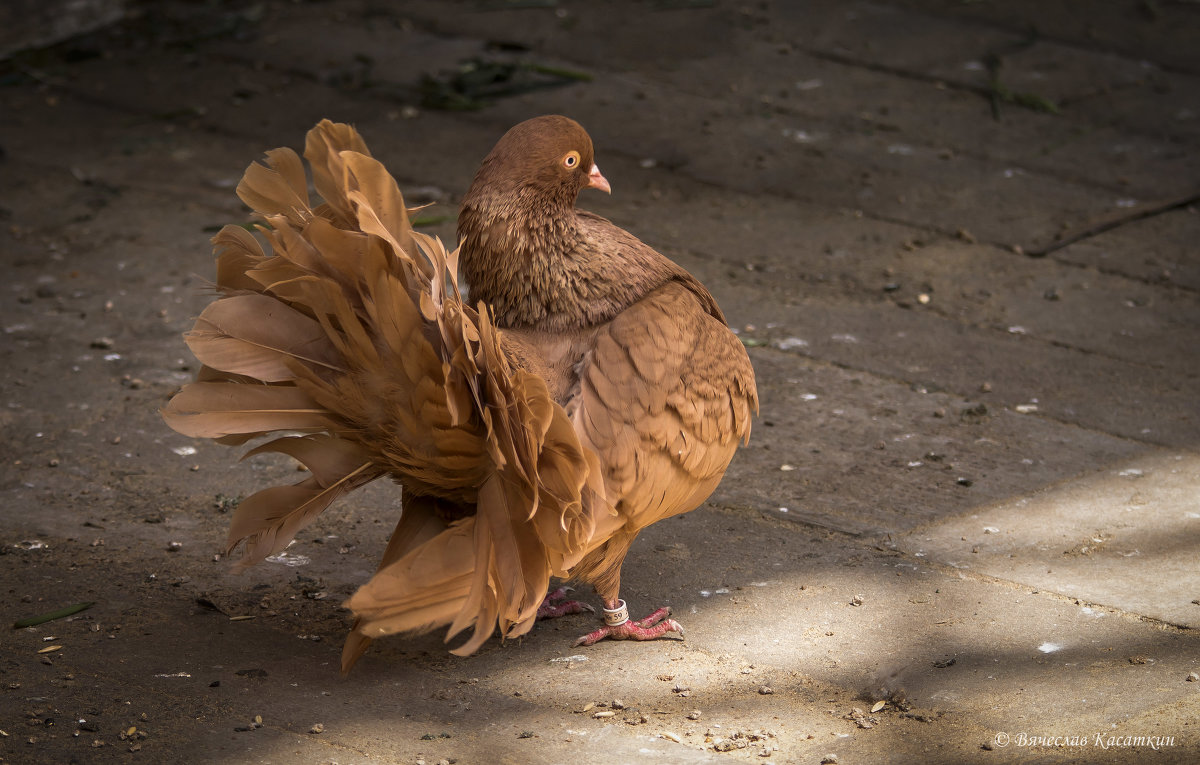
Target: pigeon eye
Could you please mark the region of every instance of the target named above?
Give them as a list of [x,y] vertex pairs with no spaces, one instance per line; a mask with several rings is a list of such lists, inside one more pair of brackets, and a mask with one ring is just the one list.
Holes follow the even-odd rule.
[[578,152],[572,150],[563,158],[562,163],[567,169],[572,169],[579,165],[580,160],[580,156]]

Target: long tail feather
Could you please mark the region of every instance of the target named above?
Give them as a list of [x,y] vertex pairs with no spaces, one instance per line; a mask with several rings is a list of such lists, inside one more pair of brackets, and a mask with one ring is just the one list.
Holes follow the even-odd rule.
[[185,386],[171,400],[163,411],[163,417],[170,427],[187,436],[213,438],[243,434],[260,434],[278,430],[315,431],[336,429],[338,423],[332,411],[316,405],[307,393],[295,387],[287,386],[251,385],[229,382],[197,382]]
[[233,296],[210,304],[201,314],[194,328],[184,336],[188,346],[199,361],[214,369],[250,377],[267,382],[289,381],[295,377],[292,364],[297,361],[335,371],[345,371],[319,322],[267,295],[250,294]]

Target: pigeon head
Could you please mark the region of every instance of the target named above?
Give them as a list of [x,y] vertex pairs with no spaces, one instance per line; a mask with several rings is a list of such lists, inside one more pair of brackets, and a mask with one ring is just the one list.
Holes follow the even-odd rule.
[[579,192],[586,188],[596,188],[610,193],[610,186],[595,164],[593,146],[590,136],[576,121],[561,115],[548,115],[527,120],[511,128],[498,142],[483,162],[473,186],[544,202],[558,201],[572,206]]

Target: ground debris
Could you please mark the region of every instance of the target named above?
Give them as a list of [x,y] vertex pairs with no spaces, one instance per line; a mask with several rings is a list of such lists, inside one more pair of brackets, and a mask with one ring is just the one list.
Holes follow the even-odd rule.
[[251,668],[234,671],[236,676],[259,679],[262,679],[268,677],[268,673],[265,669],[257,668]]
[[843,719],[852,720],[860,729],[868,729],[872,728],[879,723],[878,717],[866,714],[862,709],[855,707],[848,714],[843,716]]
[[705,732],[705,742],[711,750],[718,752],[728,752],[741,749],[746,749],[754,745],[762,745],[764,751],[776,751],[777,747],[773,741],[776,737],[776,733],[769,730],[761,729],[745,731],[741,730],[735,731],[725,736],[718,736],[710,729]]
[[120,732],[118,738],[122,741],[129,741],[134,742],[144,740],[148,736],[147,732],[134,726],[131,726]]
[[592,77],[588,73],[531,61],[511,61],[480,57],[472,57],[462,61],[452,70],[434,74],[424,73],[420,79],[421,105],[427,108],[453,111],[478,110],[498,99],[514,96],[534,90],[589,81]]
[[94,601],[89,601],[70,605],[57,610],[21,619],[13,623],[13,629],[19,629],[39,625],[43,623],[67,617],[86,609],[94,605]]
[[563,657],[556,657],[549,660],[550,662],[571,664],[572,663],[589,661],[587,657],[581,654],[574,655]]
[[261,715],[256,715],[251,722],[244,726],[236,726],[234,729],[235,732],[249,732],[263,727],[263,719]]

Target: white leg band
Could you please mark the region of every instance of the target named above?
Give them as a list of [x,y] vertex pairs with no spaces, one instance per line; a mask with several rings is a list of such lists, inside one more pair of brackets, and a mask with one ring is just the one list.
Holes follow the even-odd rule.
[[617,626],[630,620],[627,607],[625,601],[619,599],[617,607],[613,609],[603,608],[604,620],[605,624],[609,626]]

